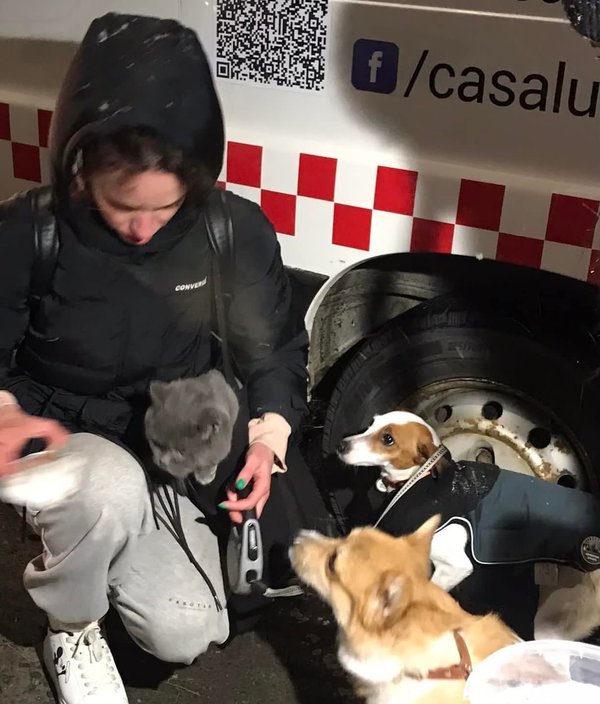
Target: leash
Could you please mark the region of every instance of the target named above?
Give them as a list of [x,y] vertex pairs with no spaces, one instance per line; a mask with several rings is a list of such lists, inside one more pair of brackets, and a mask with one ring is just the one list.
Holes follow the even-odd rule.
[[[298,585],[290,585],[280,588],[272,588],[263,581],[263,570],[265,559],[260,525],[258,521],[255,508],[242,512],[242,523],[232,525],[227,546],[226,557],[226,567],[230,589],[234,594],[243,595],[254,594],[270,598],[301,596],[305,591]],[[238,492],[239,498],[246,498],[250,492],[251,484]]]
[[444,458],[446,454],[450,454],[448,449],[442,444],[436,451],[406,482],[397,492],[374,525],[376,527],[387,514],[404,495],[421,479],[428,473]]

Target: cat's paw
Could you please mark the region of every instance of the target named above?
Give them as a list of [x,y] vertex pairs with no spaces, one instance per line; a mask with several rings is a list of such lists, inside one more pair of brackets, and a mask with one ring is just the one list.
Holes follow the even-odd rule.
[[211,467],[204,467],[196,469],[193,473],[197,481],[202,485],[207,485],[211,483],[214,479],[217,471],[217,466]]

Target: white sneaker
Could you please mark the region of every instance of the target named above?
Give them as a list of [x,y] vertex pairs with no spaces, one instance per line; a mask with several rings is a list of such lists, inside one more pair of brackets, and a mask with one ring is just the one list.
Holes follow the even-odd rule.
[[56,632],[49,629],[43,645],[43,654],[44,662],[55,686],[59,704],[128,704],[128,698],[108,645],[96,621],[82,631],[68,632]]

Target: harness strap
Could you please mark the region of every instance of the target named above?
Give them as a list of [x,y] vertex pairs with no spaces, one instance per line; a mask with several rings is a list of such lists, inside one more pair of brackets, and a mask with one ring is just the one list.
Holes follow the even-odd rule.
[[431,471],[435,469],[445,456],[450,454],[449,450],[443,445],[441,445],[429,458],[406,482],[393,497],[388,505],[374,525],[377,527],[383,518],[404,495],[421,479]]
[[453,633],[460,659],[459,663],[443,668],[438,668],[430,670],[427,674],[426,679],[437,680],[467,680],[472,671],[472,663],[468,647],[459,630],[455,630]]
[[454,664],[450,666],[431,669],[425,675],[420,674],[404,673],[397,679],[399,680],[407,677],[411,679],[420,680],[467,680],[472,671],[472,662],[469,650],[467,645],[459,630],[454,630],[453,634],[460,659],[459,663]]

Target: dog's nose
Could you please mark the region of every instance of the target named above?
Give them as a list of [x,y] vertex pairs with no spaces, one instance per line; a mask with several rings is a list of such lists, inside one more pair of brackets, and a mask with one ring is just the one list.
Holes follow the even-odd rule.
[[348,440],[344,439],[343,439],[338,443],[337,450],[338,454],[343,454],[348,450],[348,446],[349,446]]

